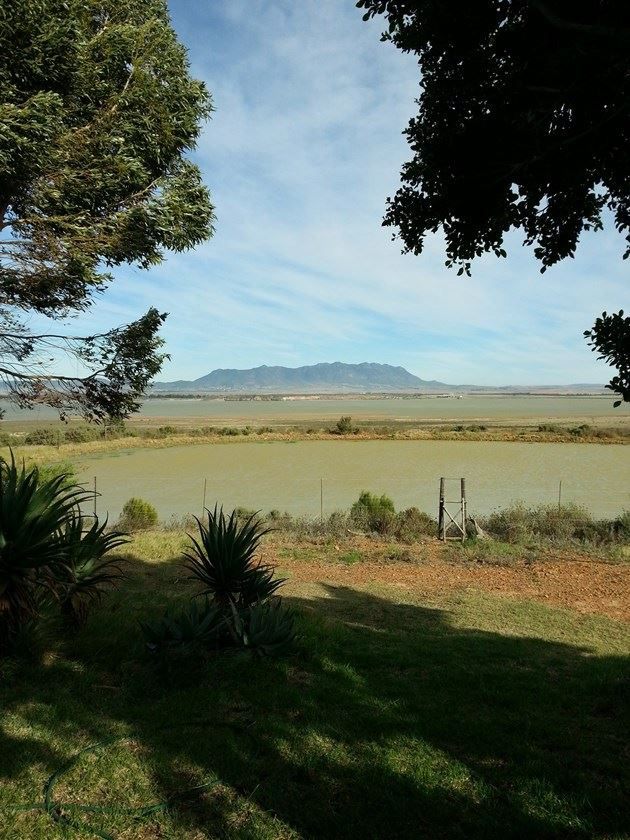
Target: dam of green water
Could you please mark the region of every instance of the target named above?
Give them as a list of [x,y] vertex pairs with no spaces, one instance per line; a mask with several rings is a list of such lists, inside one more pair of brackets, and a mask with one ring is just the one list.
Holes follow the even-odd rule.
[[520,500],[528,505],[557,503],[561,483],[561,502],[582,504],[596,517],[612,517],[630,507],[630,446],[588,444],[449,441],[340,440],[336,441],[242,442],[126,450],[78,460],[80,478],[91,486],[96,476],[98,494],[97,511],[116,519],[126,499],[136,495],[154,503],[162,519],[201,512],[205,481],[207,506],[218,502],[228,508],[239,506],[266,511],[276,509],[298,515],[319,516],[322,494],[324,514],[350,507],[363,489],[390,495],[398,509],[414,505],[433,514],[437,510],[439,477],[466,477],[469,512],[479,515]]

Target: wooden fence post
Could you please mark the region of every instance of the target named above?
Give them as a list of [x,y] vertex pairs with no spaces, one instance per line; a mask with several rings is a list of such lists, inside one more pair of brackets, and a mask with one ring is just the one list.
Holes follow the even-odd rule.
[[445,541],[446,533],[444,512],[445,494],[445,480],[443,476],[440,480],[439,508],[438,521],[438,538]]

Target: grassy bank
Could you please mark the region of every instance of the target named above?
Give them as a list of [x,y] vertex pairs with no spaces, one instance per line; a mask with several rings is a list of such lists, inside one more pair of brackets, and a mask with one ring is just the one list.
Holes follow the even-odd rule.
[[[49,796],[64,807],[50,812],[92,828],[83,835],[123,838],[179,838],[418,837],[478,838],[497,837],[623,837],[627,830],[629,770],[623,751],[625,739],[624,692],[630,637],[627,624],[577,611],[590,573],[594,592],[620,591],[622,567],[576,561],[572,573],[575,603],[553,608],[543,589],[519,596],[516,580],[531,581],[532,569],[502,570],[427,556],[417,565],[392,561],[348,563],[333,547],[310,544],[311,558],[281,556],[296,540],[269,542],[264,553],[276,557],[289,578],[285,593],[299,616],[300,638],[293,658],[279,663],[234,657],[161,665],[144,652],[137,623],[187,595],[177,563],[184,536],[159,532],[137,536],[126,559],[127,578],[75,639],[43,644],[40,661],[6,660],[1,664],[3,724],[0,734],[0,836],[43,840],[82,835],[59,825],[39,806],[47,780],[54,776]],[[75,759],[79,751],[98,742],[100,746]],[[546,587],[551,568],[538,584]],[[503,574],[506,593],[497,590]]]
[[572,429],[548,426],[535,427],[465,426],[405,427],[375,426],[356,427],[352,432],[341,434],[330,429],[310,427],[227,427],[221,428],[155,427],[128,429],[104,433],[97,427],[75,435],[76,429],[51,426],[29,432],[4,432],[0,454],[6,458],[10,447],[21,457],[42,463],[138,448],[160,448],[204,444],[220,444],[231,445],[250,442],[275,441],[293,442],[298,441],[379,440],[494,441],[536,443],[580,443],[610,445],[622,445],[630,443],[630,426],[606,429],[580,426]]

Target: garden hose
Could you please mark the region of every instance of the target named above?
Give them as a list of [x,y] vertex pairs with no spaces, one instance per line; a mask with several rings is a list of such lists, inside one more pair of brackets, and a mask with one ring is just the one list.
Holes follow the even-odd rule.
[[[134,739],[129,734],[103,739],[84,748],[75,754],[50,775],[43,788],[43,801],[29,803],[0,806],[0,811],[5,810],[20,812],[40,810],[45,812],[52,820],[69,828],[90,834],[102,840],[117,840],[113,835],[100,830],[72,816],[72,812],[87,814],[97,814],[124,815],[136,820],[146,819],[157,813],[165,811],[175,802],[199,791],[208,790],[220,784],[219,780],[214,780],[176,792],[164,800],[137,807],[113,806],[102,806],[89,804],[63,803],[55,801],[53,794],[55,785],[62,776],[78,763],[83,756],[120,742]],[[161,726],[154,731],[159,733],[186,728],[201,727],[226,728],[254,740],[248,727],[230,723],[219,723],[214,720]]]

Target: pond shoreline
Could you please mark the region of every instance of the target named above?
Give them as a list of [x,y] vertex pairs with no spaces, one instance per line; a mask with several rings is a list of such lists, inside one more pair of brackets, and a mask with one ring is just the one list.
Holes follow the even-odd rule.
[[[157,449],[204,444],[242,445],[265,442],[380,441],[458,441],[475,442],[554,443],[612,445],[621,446],[630,444],[630,435],[625,435],[617,430],[611,430],[605,433],[594,428],[591,433],[572,434],[569,430],[547,431],[541,432],[528,427],[508,428],[490,427],[483,431],[455,431],[432,427],[428,428],[390,430],[383,432],[363,429],[353,434],[337,434],[321,431],[273,431],[261,433],[255,430],[231,429],[225,433],[199,434],[191,432],[160,434],[158,429],[144,429],[133,435],[75,443],[61,442],[59,446],[47,445],[25,445],[16,438],[16,444],[12,447],[16,457],[47,464],[62,459],[119,452],[124,450]],[[9,456],[9,446],[0,447],[0,454],[5,458]]]

